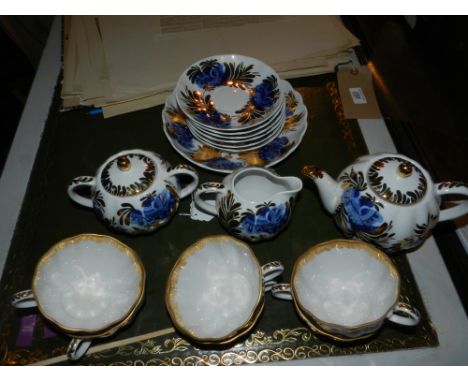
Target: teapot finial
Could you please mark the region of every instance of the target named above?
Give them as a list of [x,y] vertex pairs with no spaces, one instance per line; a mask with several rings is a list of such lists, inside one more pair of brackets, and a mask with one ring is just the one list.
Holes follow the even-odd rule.
[[120,156],[117,160],[117,165],[120,171],[129,171],[131,167],[131,163],[130,160],[127,155],[122,155],[124,156]]

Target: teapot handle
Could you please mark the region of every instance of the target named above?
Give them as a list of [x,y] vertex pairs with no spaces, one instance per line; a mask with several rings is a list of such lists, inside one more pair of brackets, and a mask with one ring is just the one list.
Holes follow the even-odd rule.
[[199,180],[197,172],[190,166],[185,164],[181,164],[172,168],[167,172],[170,177],[182,175],[187,175],[191,177],[192,181],[188,184],[182,188],[177,190],[180,200],[186,197],[189,195],[197,188]]
[[[468,196],[468,188],[466,184],[462,182],[443,182],[435,185],[436,187],[436,193],[441,196],[452,194],[456,194],[461,195]],[[452,207],[441,210],[439,217],[439,221],[444,221],[454,219],[468,213],[468,199],[463,201],[456,201],[457,205]]]
[[67,191],[70,198],[77,203],[84,206],[89,208],[93,208],[93,199],[79,195],[76,191],[77,188],[86,186],[90,187],[94,189],[96,185],[95,177],[87,176],[82,176],[73,179],[69,185]]

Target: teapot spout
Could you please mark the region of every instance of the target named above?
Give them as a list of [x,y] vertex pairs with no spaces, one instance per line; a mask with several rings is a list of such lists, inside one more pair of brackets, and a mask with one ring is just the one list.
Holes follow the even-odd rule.
[[318,189],[320,197],[325,208],[330,214],[334,213],[339,204],[341,193],[338,186],[339,184],[330,176],[325,172],[314,166],[310,165],[305,165],[302,170],[302,175],[307,177],[314,181]]

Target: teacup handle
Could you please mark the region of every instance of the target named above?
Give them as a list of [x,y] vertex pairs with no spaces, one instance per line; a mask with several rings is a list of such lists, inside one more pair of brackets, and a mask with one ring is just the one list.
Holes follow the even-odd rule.
[[80,176],[82,177],[77,177],[72,180],[68,187],[67,191],[70,198],[77,203],[81,205],[89,208],[93,208],[93,199],[79,195],[76,191],[77,188],[87,186],[92,188],[92,189],[96,186],[96,182],[95,177],[87,176]]
[[66,354],[69,360],[75,361],[79,359],[86,353],[90,346],[92,342],[92,341],[88,339],[84,339],[76,338],[76,337],[71,340],[67,349]]
[[[456,194],[461,195],[468,196],[468,189],[467,185],[462,182],[444,182],[436,184],[436,191],[438,195],[442,196],[452,194]],[[441,210],[439,217],[439,221],[444,221],[454,219],[468,213],[468,200],[463,201],[457,201],[458,205],[448,208]]]
[[284,300],[293,300],[293,298],[290,284],[284,283],[278,283],[271,288],[271,293],[273,297]]
[[24,290],[16,293],[12,296],[11,301],[12,306],[16,308],[27,308],[36,307],[37,305],[32,289],[27,289],[29,290]]
[[187,175],[191,177],[192,181],[188,184],[178,191],[179,198],[182,199],[186,197],[192,193],[197,187],[199,182],[199,178],[197,172],[191,166],[183,164],[179,164],[168,171],[168,175],[172,177],[172,176]]
[[413,326],[418,325],[421,319],[421,316],[418,310],[410,305],[402,302],[398,302],[391,312],[387,315],[387,319],[393,322],[402,325],[409,326]]
[[194,194],[194,201],[196,206],[202,210],[215,216],[219,215],[218,214],[216,203],[210,203],[202,199],[201,196],[205,194],[212,194],[225,193],[225,188],[223,184],[215,182],[208,182],[200,185],[197,189]]
[[274,279],[282,274],[284,270],[284,267],[281,262],[277,261],[273,261],[262,266],[262,271],[264,283],[264,288],[266,293],[267,292],[271,290],[273,286],[277,284],[274,280]]

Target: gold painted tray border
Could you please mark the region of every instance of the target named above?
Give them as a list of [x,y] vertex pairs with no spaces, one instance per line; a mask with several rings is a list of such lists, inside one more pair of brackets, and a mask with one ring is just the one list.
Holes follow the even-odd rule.
[[[229,349],[216,351],[202,350],[194,346],[184,339],[176,335],[163,335],[162,330],[160,335],[164,337],[157,340],[157,337],[128,342],[109,349],[112,344],[107,344],[108,349],[100,351],[92,350],[83,358],[81,364],[88,365],[155,365],[163,366],[223,365],[224,366],[299,360],[318,357],[373,353],[430,346],[436,346],[438,342],[430,323],[425,324],[423,330],[426,334],[416,336],[408,335],[403,338],[380,338],[376,337],[372,340],[350,346],[344,346],[331,342],[324,342],[313,334],[308,328],[300,327],[289,329],[278,329],[269,334],[259,330],[248,336],[246,340]],[[56,358],[48,361],[56,361]]]

